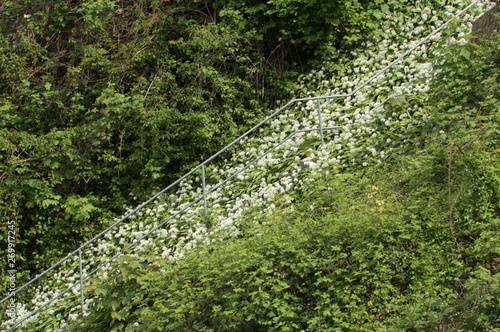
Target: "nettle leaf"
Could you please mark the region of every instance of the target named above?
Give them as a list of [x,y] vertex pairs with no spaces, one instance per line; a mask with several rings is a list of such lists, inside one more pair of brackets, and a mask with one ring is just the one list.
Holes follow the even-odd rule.
[[25,184],[32,188],[36,189],[40,189],[43,183],[41,180],[35,179],[28,179],[27,181],[23,181]]
[[57,205],[61,202],[59,200],[55,199],[43,199],[41,203],[41,206],[45,208],[46,208],[52,205]]

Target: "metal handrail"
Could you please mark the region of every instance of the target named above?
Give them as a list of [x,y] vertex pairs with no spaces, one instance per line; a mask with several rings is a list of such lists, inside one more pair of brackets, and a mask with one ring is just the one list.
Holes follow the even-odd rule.
[[[93,275],[101,268],[124,253],[121,251],[89,273],[84,276],[82,270],[82,250],[86,247],[152,202],[161,195],[201,168],[202,172],[203,196],[198,198],[169,218],[167,219],[127,247],[129,249],[154,232],[163,225],[203,199],[204,203],[205,222],[208,228],[207,215],[206,196],[217,189],[283,144],[286,141],[299,133],[316,131],[320,131],[321,145],[324,146],[324,140],[323,131],[342,128],[355,125],[355,122],[349,125],[322,128],[321,109],[320,101],[325,99],[346,98],[352,96],[414,51],[417,48],[426,42],[432,37],[440,32],[455,19],[456,19],[482,0],[476,0],[443,24],[409,50],[374,75],[351,92],[346,94],[313,97],[293,99],[222,149],[199,165],[143,203],[94,237],[69,254],[58,262],[0,301],[0,305],[13,297],[30,285],[66,261],[71,257],[78,253],[79,259],[79,272],[80,276],[79,281],[57,295],[57,296],[46,302],[40,307],[29,315],[25,317],[7,330],[9,332],[79,284],[80,284],[81,302],[81,309],[83,315],[84,304],[83,281]],[[228,178],[217,185],[207,192],[205,184],[205,165],[220,155],[291,105],[298,102],[310,101],[317,100],[319,128],[307,129],[295,131],[269,150]],[[375,110],[387,102],[393,96],[390,96],[371,110]],[[405,85],[409,85],[416,79],[413,79]]]

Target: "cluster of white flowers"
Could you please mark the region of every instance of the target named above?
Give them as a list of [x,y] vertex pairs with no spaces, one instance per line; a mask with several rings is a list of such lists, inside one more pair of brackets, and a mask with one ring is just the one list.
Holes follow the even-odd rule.
[[[203,196],[201,173],[181,182],[175,194],[160,196],[149,208],[138,213],[83,250],[85,275],[132,243],[138,241],[129,255],[135,259],[145,250],[155,253],[159,259],[178,261],[200,246],[216,245],[225,239],[240,235],[239,225],[248,220],[264,224],[265,218],[275,210],[275,199],[279,194],[284,204],[292,204],[289,193],[333,170],[356,165],[367,166],[372,163],[380,163],[397,148],[416,140],[408,134],[416,128],[424,128],[430,121],[429,115],[421,113],[420,105],[408,105],[406,110],[399,113],[389,111],[381,101],[391,96],[425,93],[433,76],[432,65],[441,54],[438,46],[444,41],[440,34],[418,47],[408,56],[349,97],[321,100],[321,116],[323,127],[348,126],[324,131],[325,144],[319,151],[320,131],[302,132],[294,135],[279,147],[240,173],[246,165],[296,131],[320,127],[317,101],[296,102],[292,108],[283,111],[256,134],[241,141],[231,159],[223,168],[207,168],[209,181],[206,186],[209,229],[206,225],[203,199],[185,210],[190,203]],[[364,43],[353,61],[336,54],[321,68],[299,77],[295,94],[304,96],[340,95],[352,92],[375,73],[381,70],[412,48],[427,35],[465,7],[467,1],[455,1],[453,5],[437,4],[433,7],[425,6],[421,0],[417,0],[407,6],[404,13],[385,14],[382,32]],[[35,295],[30,307],[17,303],[18,320],[24,317],[60,292],[79,281],[79,260],[72,260],[62,264],[44,285],[34,289]],[[457,35],[448,37],[451,43],[463,43],[461,37],[470,31],[474,20],[493,4],[485,0],[463,16]],[[80,294],[80,284],[33,317],[28,320],[35,323],[53,316],[55,306],[69,296]],[[61,332],[68,320],[76,319],[81,311],[81,306],[75,306],[66,317],[58,317]],[[97,270],[98,278],[105,280],[113,269],[110,263]],[[231,176],[235,177],[215,191],[214,179],[223,180]],[[86,298],[84,306],[86,311],[96,298]],[[169,221],[148,236],[143,237],[165,220]],[[256,216],[250,217],[251,209],[259,211]],[[7,329],[12,322],[6,322],[0,326]],[[125,213],[131,212],[134,208],[125,206]],[[137,198],[130,192],[131,202]],[[184,208],[183,214],[172,217]],[[414,85],[408,83],[418,79]]]

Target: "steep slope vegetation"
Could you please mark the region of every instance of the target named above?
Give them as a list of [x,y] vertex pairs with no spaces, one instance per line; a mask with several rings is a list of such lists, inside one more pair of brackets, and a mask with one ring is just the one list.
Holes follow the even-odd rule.
[[[287,98],[299,72],[304,72],[314,54],[320,54],[331,44],[347,50],[377,29],[377,15],[380,1],[352,0],[330,0],[326,6],[319,0],[307,1],[307,11],[300,12],[299,24],[287,24],[298,14],[296,6],[304,1],[174,0],[77,0],[65,1],[7,0],[0,4],[0,231],[3,235],[9,222],[16,221],[17,252],[18,281],[23,281],[51,265],[67,252],[75,249],[87,237],[105,228],[113,217],[121,214],[131,189],[140,200],[146,199],[155,186],[165,186],[220,149],[262,118],[279,98]],[[8,254],[6,245],[0,242],[0,255]],[[0,267],[9,269],[2,260]],[[316,33],[319,24],[323,29]]]
[[[482,58],[463,48],[464,37],[479,10],[451,30],[451,40],[456,48],[442,48],[443,39],[439,36],[416,50],[414,54],[352,97],[322,103],[324,126],[348,125],[344,129],[325,130],[325,147],[321,146],[318,132],[298,134],[281,147],[211,194],[208,201],[209,229],[205,226],[202,202],[193,206],[120,258],[120,263],[101,270],[98,277],[86,282],[86,319],[74,323],[70,331],[82,324],[103,330],[225,330],[233,328],[275,330],[413,329],[484,328],[498,325],[495,297],[498,291],[498,255],[496,251],[498,223],[498,164],[494,162],[498,152],[491,141],[495,136],[495,126],[485,126],[488,120],[495,121],[495,85],[479,88],[481,80],[472,84],[474,99],[460,100],[467,80],[451,80],[444,96],[440,84],[430,90],[432,78],[440,72],[431,69],[432,64],[441,64],[440,73],[449,80],[457,71],[466,77],[467,71],[459,61]],[[333,49],[322,69],[300,78],[297,96],[350,92],[373,73],[397,58],[465,4],[456,2],[457,7],[416,2],[411,6],[399,6],[395,3],[385,11],[383,32],[366,42],[352,59]],[[111,256],[201,195],[199,174],[195,174],[174,194],[161,196],[153,206],[85,250],[86,273],[106,257]],[[223,167],[209,167],[209,188],[242,168],[246,163],[296,130],[317,127],[318,117],[315,102],[305,102],[279,116],[270,126],[242,143]],[[64,328],[66,319],[78,319],[79,288],[75,287],[73,293],[37,316],[38,328]],[[38,305],[62,289],[61,284],[71,284],[78,280],[78,263],[64,265],[43,287],[35,290],[33,305]],[[493,77],[495,67],[483,68],[495,52],[476,68],[485,78]],[[388,96],[394,97],[381,107],[377,107]],[[468,111],[462,112],[453,105],[463,105]],[[469,137],[480,137],[471,145]],[[18,310],[34,310],[27,305]]]

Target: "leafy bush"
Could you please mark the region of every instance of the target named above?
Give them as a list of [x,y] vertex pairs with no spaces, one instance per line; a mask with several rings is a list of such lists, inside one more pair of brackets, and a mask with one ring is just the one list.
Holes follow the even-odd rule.
[[263,54],[255,54],[253,43],[260,41],[256,31],[243,32],[243,28],[233,29],[232,17],[221,18],[216,3],[136,1],[105,1],[60,2],[43,6],[27,7],[25,13],[18,10],[2,11],[0,46],[3,50],[0,63],[1,133],[2,200],[10,209],[3,217],[2,224],[13,217],[17,220],[19,237],[18,252],[22,270],[33,273],[48,265],[103,227],[129,202],[131,191],[140,197],[148,196],[155,186],[167,184],[222,147],[261,117],[267,107],[279,96],[286,96],[296,74],[283,58],[279,70],[272,65],[264,67],[257,65],[266,61]]
[[[291,45],[298,47],[306,54],[315,54],[318,58],[326,51],[329,45],[333,45],[338,48],[349,49],[358,44],[364,38],[371,36],[379,27],[382,11],[389,11],[389,6],[380,1],[331,1],[327,2],[317,1],[304,1],[300,0],[286,1],[279,0],[265,1],[258,0],[249,2],[233,1],[225,1],[239,13],[244,14],[252,28],[262,25],[263,40],[272,40],[276,38],[281,42],[278,46],[285,49]],[[399,8],[399,1],[395,1],[395,6]]]
[[[186,331],[191,330],[221,331],[230,329],[251,330],[372,330],[381,329],[400,330],[463,329],[480,331],[500,326],[498,305],[500,267],[497,253],[499,217],[498,212],[475,221],[480,227],[474,235],[470,234],[466,215],[457,216],[451,233],[448,217],[449,210],[445,163],[440,163],[447,150],[438,148],[431,152],[403,158],[398,163],[354,173],[322,175],[321,182],[308,185],[294,194],[295,205],[285,204],[262,225],[246,224],[239,239],[228,240],[223,244],[202,248],[188,258],[177,263],[162,260],[154,256],[125,256],[109,275],[107,284],[96,280],[93,291],[101,300],[94,302],[91,315],[82,322],[82,330],[92,326],[102,326],[102,330]],[[456,183],[467,184],[467,192],[484,180],[467,177],[471,169],[453,175]],[[455,206],[484,206],[465,195],[457,198]],[[495,203],[495,197],[490,197],[490,204]]]

